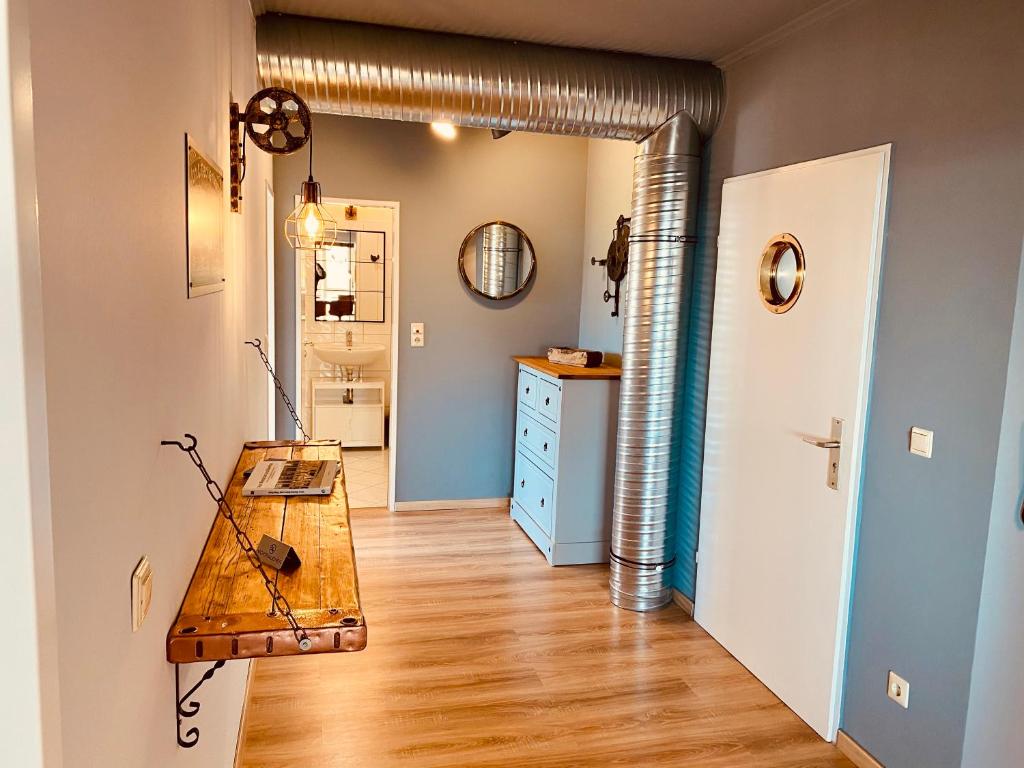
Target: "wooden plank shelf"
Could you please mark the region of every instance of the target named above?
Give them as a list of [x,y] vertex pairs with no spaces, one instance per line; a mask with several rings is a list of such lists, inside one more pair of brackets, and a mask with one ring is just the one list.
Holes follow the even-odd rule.
[[367,645],[367,631],[359,600],[357,575],[343,470],[338,476],[332,496],[248,497],[241,495],[247,472],[263,459],[341,460],[341,447],[339,441],[271,441],[245,443],[225,496],[237,522],[256,545],[264,533],[292,545],[302,562],[291,574],[276,573],[278,588],[290,604],[294,615],[313,645],[303,653],[285,617],[272,614],[272,600],[261,578],[236,542],[234,530],[223,515],[217,514],[177,616],[167,635],[167,658],[172,664],[305,654],[360,651]]

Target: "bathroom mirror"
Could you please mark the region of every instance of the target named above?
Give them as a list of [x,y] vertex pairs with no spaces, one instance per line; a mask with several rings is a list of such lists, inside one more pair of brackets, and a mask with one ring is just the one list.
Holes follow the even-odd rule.
[[476,294],[492,300],[503,300],[511,298],[525,289],[533,277],[536,270],[536,259],[531,241],[522,229],[508,222],[495,221],[478,226],[467,235],[461,246],[458,264],[459,272],[464,283]]
[[314,316],[317,321],[326,322],[356,321],[361,322],[385,322],[385,257],[386,245],[384,232],[340,230],[334,246],[316,251],[314,262]]

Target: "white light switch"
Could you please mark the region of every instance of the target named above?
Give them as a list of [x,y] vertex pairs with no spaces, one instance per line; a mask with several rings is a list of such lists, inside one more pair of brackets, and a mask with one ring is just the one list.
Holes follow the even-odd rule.
[[411,323],[411,347],[423,347],[425,342],[424,327],[424,323]]
[[913,427],[910,431],[910,438],[909,449],[912,454],[927,458],[931,458],[932,454],[933,440],[933,432],[919,427]]
[[152,570],[148,558],[144,556],[139,562],[132,575],[131,585],[132,599],[132,626],[133,632],[138,631],[146,617],[152,601]]

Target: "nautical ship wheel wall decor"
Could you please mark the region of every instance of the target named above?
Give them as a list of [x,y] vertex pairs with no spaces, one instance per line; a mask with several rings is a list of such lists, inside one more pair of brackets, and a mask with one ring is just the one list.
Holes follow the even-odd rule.
[[[621,282],[625,279],[628,266],[628,255],[630,228],[630,218],[620,215],[613,230],[613,236],[608,248],[606,258],[601,260],[591,257],[591,265],[605,267],[606,289],[603,295],[604,302],[614,301],[613,309],[611,313],[612,317],[619,317],[620,293]],[[614,283],[614,293],[611,291]]]

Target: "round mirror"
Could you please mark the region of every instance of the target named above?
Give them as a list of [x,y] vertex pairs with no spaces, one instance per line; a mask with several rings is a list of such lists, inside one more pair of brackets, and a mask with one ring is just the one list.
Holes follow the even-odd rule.
[[463,281],[473,292],[488,299],[499,300],[509,299],[523,291],[532,279],[536,270],[536,260],[532,244],[527,235],[518,227],[507,222],[495,221],[478,226],[465,237],[460,250],[458,268]]
[[796,238],[789,234],[780,234],[773,238],[765,248],[762,254],[759,275],[759,285],[762,302],[769,311],[778,314],[786,312],[794,306],[800,295],[804,283],[805,265],[803,250]]

